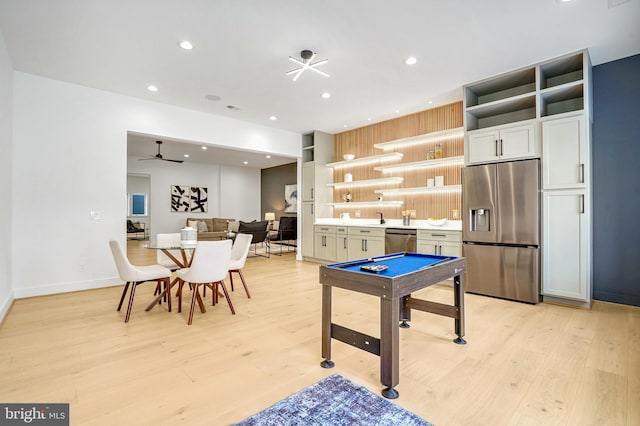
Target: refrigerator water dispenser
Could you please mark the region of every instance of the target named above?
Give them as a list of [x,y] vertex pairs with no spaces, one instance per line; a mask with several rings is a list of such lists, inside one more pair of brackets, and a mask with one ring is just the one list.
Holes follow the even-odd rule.
[[471,227],[470,231],[481,232],[488,232],[491,230],[490,225],[490,209],[471,209],[470,216],[471,221],[470,223]]

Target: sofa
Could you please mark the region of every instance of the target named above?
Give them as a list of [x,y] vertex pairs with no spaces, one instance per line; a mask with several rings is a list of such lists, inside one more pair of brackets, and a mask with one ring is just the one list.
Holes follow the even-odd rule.
[[197,239],[201,241],[222,240],[226,239],[228,231],[237,232],[237,222],[235,219],[221,218],[187,218],[185,225],[197,229]]

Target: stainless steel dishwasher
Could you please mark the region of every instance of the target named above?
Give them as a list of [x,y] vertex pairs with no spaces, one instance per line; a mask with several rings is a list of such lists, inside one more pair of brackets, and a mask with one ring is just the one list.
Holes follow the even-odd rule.
[[385,254],[400,252],[416,252],[417,229],[397,228],[386,228],[385,233]]

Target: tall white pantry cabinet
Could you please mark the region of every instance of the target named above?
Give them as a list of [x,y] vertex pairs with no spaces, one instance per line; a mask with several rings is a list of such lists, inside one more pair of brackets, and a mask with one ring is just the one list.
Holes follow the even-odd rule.
[[316,217],[332,217],[333,213],[329,203],[333,202],[333,191],[326,185],[333,180],[332,170],[324,165],[333,161],[333,135],[317,131],[302,136],[302,187],[298,189],[302,195],[302,211],[300,217],[302,238],[300,239],[301,253],[303,257],[313,258],[315,249],[314,245],[314,223]]
[[590,61],[587,49],[576,52],[464,86],[465,130],[465,164],[490,163],[516,159],[541,158],[541,257],[541,292],[544,300],[585,307],[590,307],[592,298],[591,162],[592,85]]

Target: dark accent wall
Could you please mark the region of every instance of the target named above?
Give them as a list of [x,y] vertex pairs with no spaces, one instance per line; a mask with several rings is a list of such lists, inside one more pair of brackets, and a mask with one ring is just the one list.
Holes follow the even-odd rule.
[[640,281],[638,277],[638,263],[640,259],[640,55],[637,55],[593,67],[593,94],[594,108],[592,134],[593,176],[593,281],[594,299],[630,305],[640,306]]
[[261,217],[264,218],[264,212],[274,212],[277,221],[282,215],[291,216],[295,216],[295,213],[284,213],[285,196],[285,185],[293,184],[297,184],[297,164],[296,162],[279,166],[261,170]]

